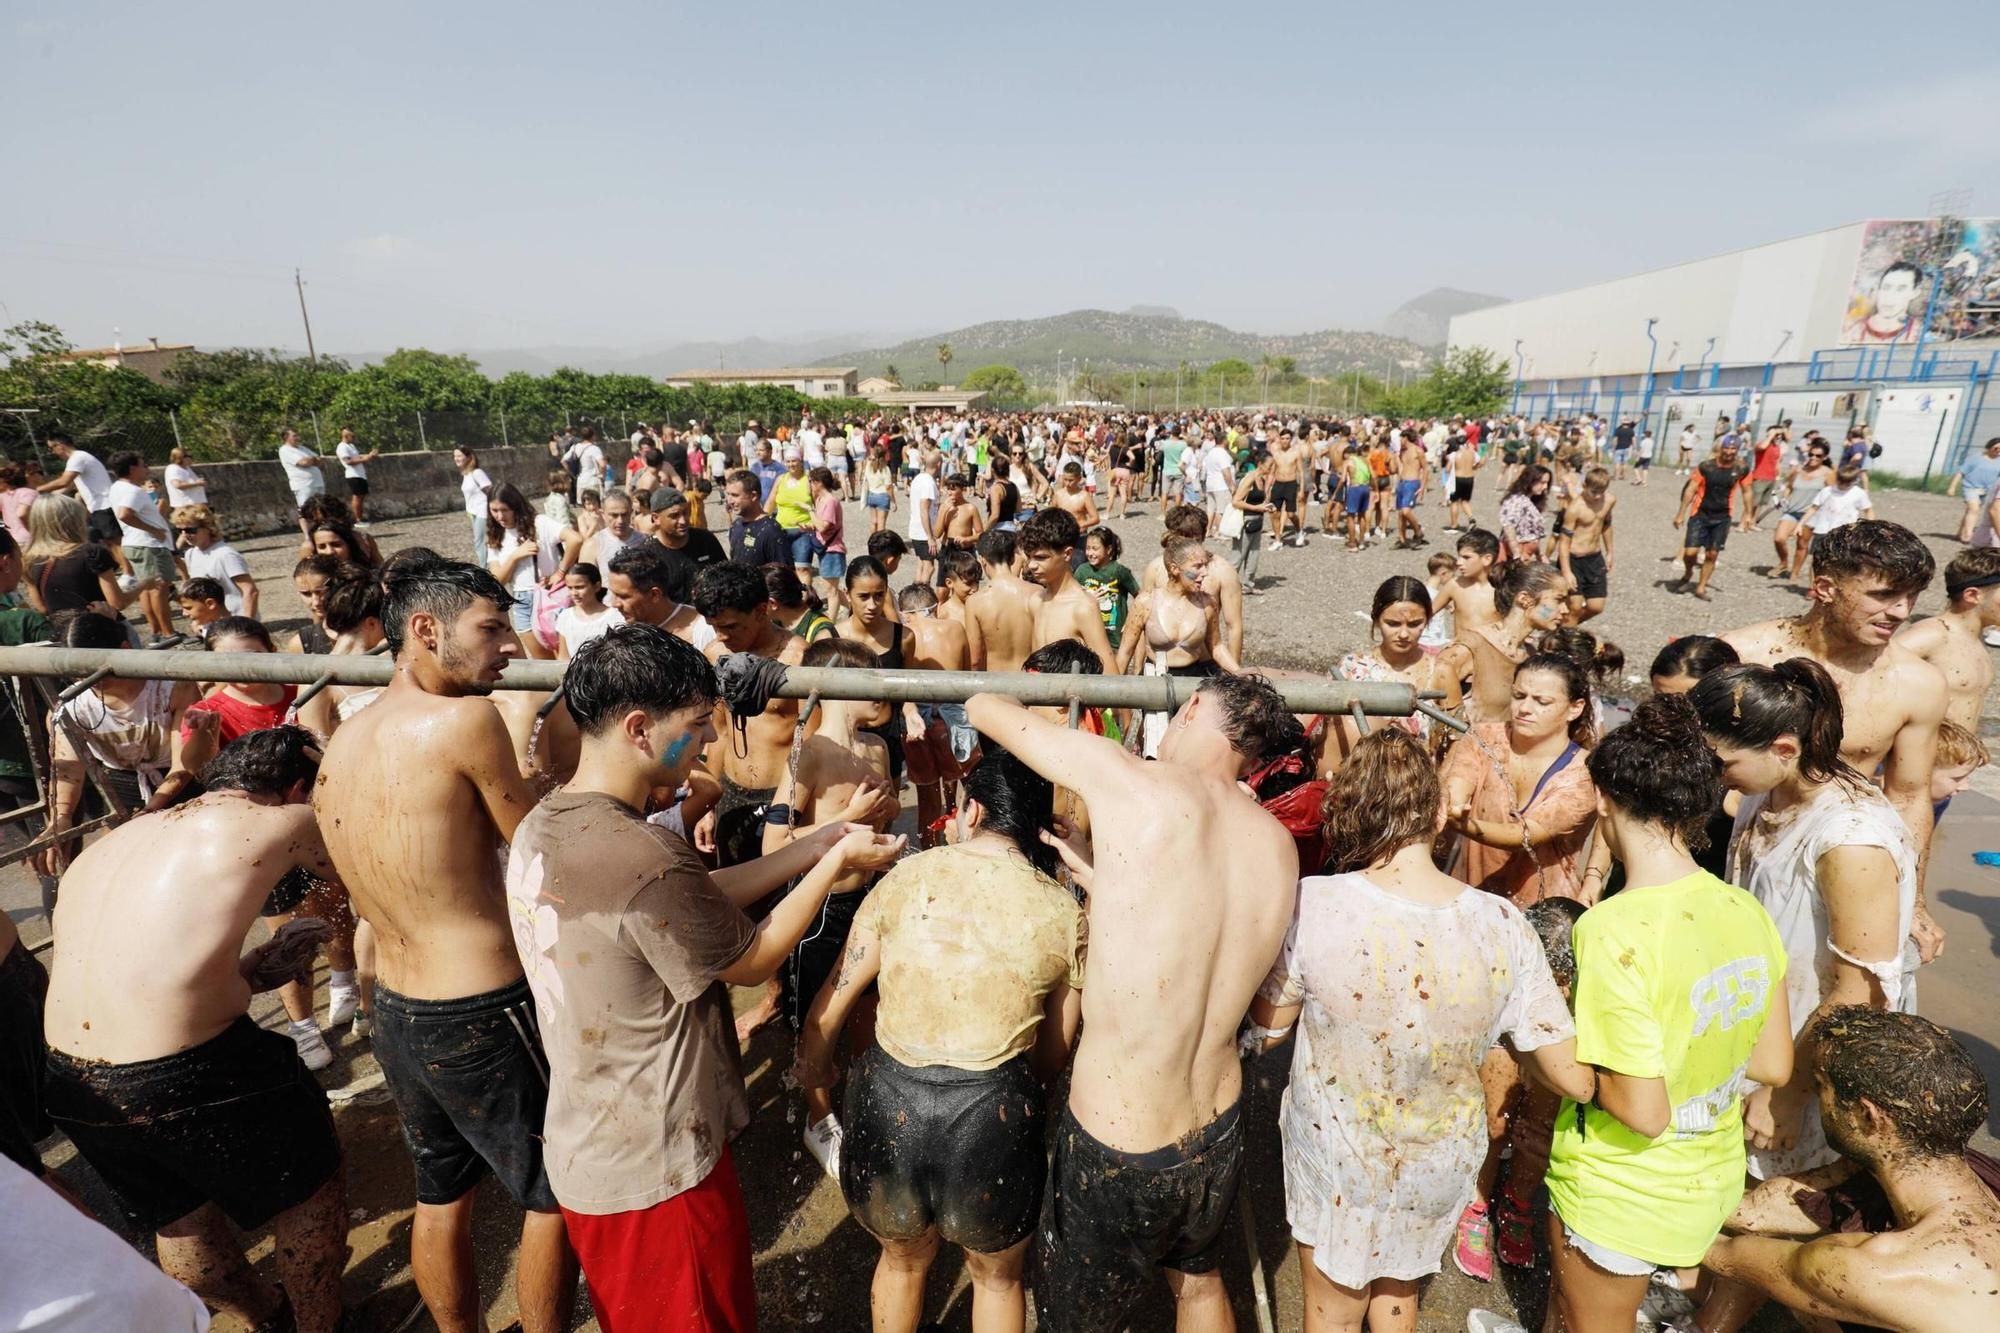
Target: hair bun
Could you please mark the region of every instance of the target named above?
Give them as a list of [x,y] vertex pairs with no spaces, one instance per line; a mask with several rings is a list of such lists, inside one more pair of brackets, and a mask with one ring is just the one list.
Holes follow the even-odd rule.
[[1700,717],[1687,695],[1655,695],[1639,701],[1627,725],[1633,728],[1651,744],[1671,748],[1703,745]]

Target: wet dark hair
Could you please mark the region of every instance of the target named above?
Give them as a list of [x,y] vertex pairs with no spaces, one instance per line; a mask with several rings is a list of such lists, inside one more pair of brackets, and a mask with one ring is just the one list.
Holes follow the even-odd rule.
[[296,725],[281,725],[251,731],[222,747],[201,773],[202,786],[209,791],[240,791],[253,796],[282,796],[301,782],[310,789],[320,770],[319,741],[312,733]]
[[1569,739],[1579,746],[1589,747],[1596,742],[1596,727],[1592,700],[1593,694],[1590,679],[1583,666],[1575,657],[1562,653],[1539,651],[1531,654],[1516,667],[1514,681],[1531,671],[1555,675],[1563,681],[1567,697],[1572,703],[1581,701],[1584,706],[1567,727]]
[[1585,913],[1584,905],[1572,899],[1561,897],[1550,897],[1531,905],[1522,912],[1539,938],[1553,978],[1559,986],[1568,989],[1574,986],[1576,967],[1572,939],[1573,925]]
[[276,652],[275,643],[269,629],[259,621],[243,615],[227,615],[211,624],[205,642],[211,651],[215,651],[217,643],[226,639],[244,639],[262,644],[266,651]]
[[212,600],[218,602],[226,602],[227,596],[226,590],[220,581],[209,577],[194,577],[183,582],[176,591],[176,599],[183,601],[197,601]]
[[1947,1029],[1916,1014],[1879,1010],[1863,1005],[1842,1005],[1827,1010],[1811,1025],[1820,1070],[1839,1102],[1850,1109],[1864,1098],[1888,1116],[1904,1149],[1921,1158],[1958,1158],[1989,1117],[1989,1090],[1975,1062]]
[[1178,503],[1168,511],[1160,541],[1163,546],[1176,535],[1204,539],[1207,534],[1209,521],[1205,510],[1196,506]]
[[1103,665],[1096,653],[1088,648],[1080,639],[1069,637],[1052,641],[1036,649],[1023,661],[1022,670],[1034,673],[1068,675],[1075,671],[1089,675],[1103,675]]
[[484,601],[503,613],[509,611],[515,601],[510,591],[485,568],[444,557],[424,548],[413,548],[398,552],[380,571],[384,590],[383,627],[392,655],[402,655],[410,616],[421,611],[445,623],[455,620],[477,601]]
[[[296,563],[292,572],[293,578],[308,574],[314,574],[330,579],[345,563],[337,557],[319,555],[315,554],[301,559]],[[406,556],[413,550],[422,550],[426,548],[410,548],[398,553],[398,557]]]
[[[980,584],[983,579],[983,571],[980,564],[980,556],[962,549],[955,548],[940,553],[938,563],[941,576],[946,579],[955,578],[974,585]],[[1010,532],[999,535],[1011,537]],[[1006,563],[1006,561],[994,561],[994,563]]]
[[900,559],[908,553],[908,545],[902,535],[888,529],[870,534],[866,541],[866,554],[872,558],[885,562],[891,559]]
[[1955,555],[1944,570],[1944,581],[1948,599],[1955,600],[1964,589],[1975,586],[1986,587],[2000,580],[2000,547],[1975,547],[1969,547]]
[[1122,558],[1123,550],[1122,542],[1114,530],[1105,525],[1098,525],[1082,535],[1085,544],[1092,538],[1098,539],[1104,547],[1108,560],[1115,562]]
[[1441,799],[1437,767],[1419,739],[1401,727],[1379,727],[1358,739],[1349,755],[1328,784],[1321,813],[1328,849],[1328,869],[1332,874],[1358,871],[1414,842],[1430,840],[1436,835]]
[[357,565],[345,565],[330,579],[324,592],[323,613],[323,628],[332,635],[357,631],[369,618],[381,620],[384,608],[384,594],[380,580],[369,571]]
[[1536,598],[1561,586],[1564,578],[1557,566],[1534,560],[1514,560],[1493,569],[1489,574],[1489,580],[1494,590],[1495,613],[1504,618],[1514,609],[1519,598],[1524,595]]
[[808,605],[812,602],[807,590],[790,565],[774,563],[760,567],[768,600],[778,605],[787,607]]
[[1298,748],[1304,728],[1284,704],[1282,696],[1264,677],[1254,674],[1225,674],[1205,679],[1196,692],[1211,703],[1223,706],[1222,731],[1231,744],[1251,766]]
[[597,735],[634,709],[656,718],[689,707],[702,708],[715,702],[720,692],[715,672],[701,651],[657,626],[626,622],[594,638],[576,650],[564,675],[565,702],[582,735]]
[[1935,559],[1921,540],[1905,526],[1887,521],[1870,519],[1857,521],[1813,538],[1810,550],[1812,576],[1838,579],[1873,573],[1882,577],[1896,592],[1918,592],[1927,587],[1935,572]]
[[73,614],[62,631],[61,638],[64,646],[72,648],[101,649],[121,649],[131,647],[124,621],[92,612],[80,611]]
[[896,604],[900,612],[912,613],[929,610],[937,605],[939,598],[935,588],[926,583],[911,583],[900,590],[896,598]]
[[1419,606],[1427,617],[1432,616],[1433,608],[1428,586],[1421,580],[1407,575],[1396,575],[1384,580],[1378,587],[1374,596],[1370,617],[1371,622],[1377,622],[1390,606],[1400,603],[1407,603]]
[[1717,668],[1738,663],[1740,658],[1734,647],[1721,638],[1704,635],[1686,635],[1674,640],[1661,649],[1652,662],[1649,674],[1653,678],[1683,676],[1698,680]]
[[1019,525],[1017,541],[1018,548],[1023,551],[1031,550],[1057,552],[1072,550],[1080,544],[1080,530],[1074,516],[1065,510],[1052,506],[1038,511]]
[[1837,779],[1863,785],[1867,780],[1841,757],[1844,723],[1842,700],[1832,678],[1818,662],[1798,656],[1773,666],[1745,664],[1723,667],[1703,677],[1687,696],[1699,714],[1703,733],[1736,748],[1766,750],[1782,736],[1791,735],[1799,741],[1798,771],[1808,780],[1820,782]]
[[978,538],[975,547],[978,558],[997,566],[1010,564],[1016,553],[1018,543],[1016,532],[1004,529],[989,529]]
[[875,654],[859,642],[831,634],[808,645],[800,660],[803,667],[826,668],[871,669],[878,665]]
[[1722,802],[1721,762],[1703,741],[1700,717],[1687,695],[1667,695],[1641,699],[1627,723],[1611,731],[1591,753],[1586,765],[1597,792],[1635,818],[1661,825],[1680,837],[1691,852],[1706,849],[1706,822]]
[[637,588],[652,588],[666,593],[674,580],[674,572],[667,560],[663,549],[657,542],[648,541],[625,547],[613,555],[608,567],[610,573],[623,575]]
[[731,560],[711,564],[696,577],[691,596],[694,606],[706,618],[712,618],[726,611],[749,613],[768,609],[770,591],[766,578],[758,569]]
[[1498,536],[1489,530],[1475,527],[1460,533],[1455,544],[1455,549],[1462,552],[1469,551],[1490,559],[1497,558],[1501,549]]
[[1615,681],[1624,668],[1626,659],[1622,649],[1607,640],[1600,640],[1594,633],[1581,627],[1565,626],[1543,632],[1536,645],[1537,652],[1558,653],[1574,658],[1598,691]]
[[883,586],[888,586],[888,570],[882,567],[882,560],[877,560],[872,556],[857,556],[848,561],[848,586],[852,587],[863,578],[881,578]]
[[981,762],[962,778],[964,800],[977,801],[984,811],[983,829],[1007,836],[1040,873],[1053,877],[1059,861],[1055,849],[1043,843],[1040,835],[1053,821],[1054,785],[1003,748],[986,741]]

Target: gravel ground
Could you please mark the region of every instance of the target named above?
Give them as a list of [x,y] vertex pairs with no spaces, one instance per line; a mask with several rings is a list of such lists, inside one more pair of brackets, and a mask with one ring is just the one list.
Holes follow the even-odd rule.
[[[790,1057],[788,1036],[769,1028],[751,1043],[744,1062],[756,1119],[735,1146],[750,1205],[762,1326],[773,1329],[864,1329],[874,1245],[849,1218],[838,1191],[802,1154],[798,1103],[780,1084]],[[1653,655],[1672,635],[1717,631],[1799,609],[1800,591],[1761,576],[1772,555],[1767,535],[1733,535],[1707,603],[1665,590],[1678,571],[1671,519],[1678,483],[1662,473],[1644,489],[1620,484],[1612,592],[1607,613],[1591,626],[1623,648],[1635,684]],[[1352,554],[1317,534],[1306,548],[1265,552],[1260,573],[1266,596],[1249,601],[1247,657],[1254,664],[1319,671],[1367,639],[1366,611],[1374,588],[1392,573],[1424,574],[1424,555],[1377,546]],[[364,1099],[337,1112],[348,1154],[355,1227],[348,1291],[374,1328],[399,1327],[413,1300],[408,1266],[408,1165],[392,1109]],[[1270,1294],[1273,1328],[1291,1333],[1301,1327],[1300,1275],[1285,1225],[1275,1117],[1290,1051],[1281,1049],[1250,1067],[1247,1115],[1249,1153],[1240,1214],[1226,1241],[1224,1269],[1242,1328],[1258,1328],[1251,1267],[1253,1251]],[[1504,1281],[1482,1288],[1447,1266],[1425,1291],[1420,1329],[1456,1330],[1472,1304],[1512,1310],[1517,1296],[1534,1316],[1538,1283],[1502,1270]],[[489,1316],[497,1328],[514,1317],[509,1263],[518,1213],[489,1189],[476,1223]],[[297,542],[279,535],[238,542],[265,590],[265,617],[276,628],[294,627],[305,613],[288,580]],[[1955,550],[1956,503],[1939,497],[1889,491],[1878,500],[1880,516],[1908,524],[1924,536],[1944,563]],[[462,555],[469,536],[461,514],[381,522],[372,529],[386,552],[421,543]],[[967,1283],[960,1261],[945,1255],[933,1270],[931,1307],[948,1330],[970,1329]],[[1115,522],[1135,571],[1153,557],[1161,527],[1156,506]],[[347,1041],[326,1084],[365,1088],[379,1076],[367,1046]],[[1132,1322],[1134,1330],[1170,1327],[1173,1314],[1163,1285]],[[108,1205],[86,1168],[52,1151],[64,1176]],[[1482,480],[1475,513],[1491,525],[1499,498],[1490,478]],[[1421,510],[1436,549],[1448,549],[1441,506]],[[850,532],[866,534],[867,520],[859,506],[849,506]],[[1767,1316],[1757,1328],[1792,1327],[1783,1316]],[[269,1238],[252,1251],[269,1272]],[[44,933],[39,923],[22,923],[31,942]],[[1942,593],[1927,593],[1923,610],[1935,610]]]

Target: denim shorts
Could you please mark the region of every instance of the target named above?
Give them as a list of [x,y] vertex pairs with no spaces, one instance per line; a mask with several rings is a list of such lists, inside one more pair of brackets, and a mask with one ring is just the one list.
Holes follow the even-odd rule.
[[885,492],[871,492],[866,497],[865,503],[867,508],[887,511],[891,507],[889,494]]
[[818,561],[818,573],[821,578],[829,580],[838,580],[843,578],[846,572],[847,558],[844,553],[832,552],[821,552]]
[[789,543],[791,561],[794,566],[805,567],[813,564],[816,539],[810,527],[787,531],[785,535]]
[[533,629],[534,607],[534,594],[524,593],[516,593],[509,613],[512,627],[517,633],[524,634],[528,633]]

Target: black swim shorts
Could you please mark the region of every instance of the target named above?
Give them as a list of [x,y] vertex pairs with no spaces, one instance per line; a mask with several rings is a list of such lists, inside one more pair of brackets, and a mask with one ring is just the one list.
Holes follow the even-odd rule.
[[1300,493],[1300,482],[1294,481],[1273,481],[1270,491],[1270,501],[1277,511],[1289,511],[1295,507]]
[[783,1011],[795,1032],[802,1029],[804,1017],[829,976],[837,969],[853,921],[868,892],[868,885],[854,890],[827,894],[804,936],[787,957],[779,973]]
[[1719,552],[1725,547],[1733,520],[1729,514],[1709,515],[1697,513],[1687,521],[1684,538],[1684,550],[1706,550]]
[[762,855],[765,816],[777,788],[745,788],[722,776],[720,780],[721,793],[716,806],[717,821],[715,834],[718,866],[724,868],[744,863]]
[[11,950],[0,960],[0,1154],[38,1177],[45,1173],[35,1145],[54,1131],[42,1105],[45,1070],[44,1018],[48,976],[44,967],[17,937]]
[[907,1067],[872,1045],[850,1068],[843,1107],[840,1188],[858,1223],[881,1239],[914,1240],[935,1225],[944,1241],[984,1255],[1017,1245],[1036,1228],[1046,1168],[1044,1090],[1021,1055],[991,1070],[974,1071],[948,1066]]
[[1236,1193],[1243,1159],[1240,1101],[1206,1127],[1165,1147],[1142,1153],[1119,1152],[1085,1132],[1066,1107],[1058,1121],[1038,1241],[1039,1272],[1035,1290],[1039,1328],[1045,1333],[1111,1333],[1126,1326],[1132,1308],[1153,1282],[1156,1268],[1204,1274],[1218,1268],[1221,1236]]
[[252,1230],[312,1197],[340,1167],[340,1149],[325,1093],[301,1061],[291,1038],[264,1030],[244,1015],[209,1041],[170,1056],[120,1065],[77,1059],[53,1050],[47,1054],[45,1095],[48,1114],[110,1187],[134,1230],[152,1233],[213,1201],[241,1229]]
[[373,1046],[387,1084],[401,1115],[405,1139],[415,1162],[417,1201],[445,1205],[465,1195],[490,1171],[525,1209],[552,1213],[557,1206],[545,1174],[542,1153],[548,1074],[529,986],[524,979],[497,990],[456,1000],[409,999],[376,985]]
[[1587,600],[1604,599],[1608,594],[1608,574],[1602,552],[1585,554],[1572,553],[1570,557],[1570,568],[1576,584],[1576,593]]
[[259,915],[264,917],[278,916],[294,912],[312,890],[315,880],[302,869],[295,866],[282,877],[267,896],[265,903],[259,908]]

